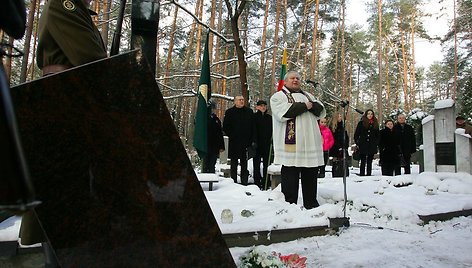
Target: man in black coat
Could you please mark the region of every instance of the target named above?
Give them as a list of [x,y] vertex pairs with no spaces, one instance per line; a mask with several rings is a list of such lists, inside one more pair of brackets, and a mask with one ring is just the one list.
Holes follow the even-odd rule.
[[248,184],[248,177],[249,173],[247,169],[247,149],[251,146],[253,139],[253,113],[251,109],[245,106],[245,101],[243,96],[235,96],[234,101],[234,106],[226,110],[223,123],[223,130],[229,139],[228,155],[231,161],[230,164],[230,169],[231,177],[237,184],[237,173],[238,159],[241,166],[241,184],[246,185]]
[[[272,116],[267,113],[267,102],[263,100],[259,100],[256,105],[257,112],[254,115],[254,135],[255,139],[253,145],[255,152],[255,156],[253,157],[254,177],[254,182],[260,188],[265,190],[266,186],[270,185],[268,181],[266,183],[267,177],[267,170],[269,163],[269,157],[272,138]],[[261,177],[260,167],[261,159],[263,163],[263,177]]]
[[406,118],[405,114],[399,114],[397,120],[397,122],[394,127],[394,132],[397,137],[397,139],[400,143],[400,151],[401,165],[396,168],[395,172],[396,176],[401,174],[401,166],[405,167],[404,168],[405,174],[411,174],[411,169],[410,164],[411,154],[416,152],[416,142],[414,128],[410,125],[406,124]]
[[204,173],[215,173],[215,167],[217,159],[220,153],[224,151],[225,149],[223,136],[221,122],[217,115],[215,113],[216,107],[216,103],[212,98],[209,102],[212,111],[208,123],[208,151],[205,157],[204,165],[203,169]]

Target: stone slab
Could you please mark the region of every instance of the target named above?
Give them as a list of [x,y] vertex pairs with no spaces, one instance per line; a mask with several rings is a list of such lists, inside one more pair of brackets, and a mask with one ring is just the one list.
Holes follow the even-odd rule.
[[435,143],[434,131],[435,127],[434,120],[431,120],[423,124],[423,134],[424,166],[424,171],[435,172],[436,172],[436,166]]
[[472,138],[467,137],[467,135],[459,134],[456,133],[455,136],[456,142],[455,147],[456,145],[456,150],[457,172],[465,172],[471,174],[472,174]]
[[336,230],[327,226],[314,226],[312,227],[305,227],[289,229],[279,229],[268,231],[260,231],[237,233],[224,234],[224,237],[227,243],[230,247],[248,247],[262,245],[268,245],[276,243],[280,243],[292,241],[303,238],[311,237],[316,236],[324,236],[330,234],[334,234]]
[[451,219],[455,217],[460,217],[462,216],[467,217],[471,215],[472,215],[472,209],[468,209],[466,210],[454,211],[443,213],[424,215],[418,215],[418,216],[422,221],[425,225],[431,221],[446,221]]
[[213,267],[215,263],[220,267],[236,267],[185,151],[162,96],[146,62],[138,51],[133,51],[62,72],[12,88],[12,95],[25,154],[38,197],[43,203],[35,209],[55,252],[61,267]]
[[455,121],[454,112],[454,106],[441,109],[436,109],[434,114],[435,128],[435,143],[445,143],[454,142]]

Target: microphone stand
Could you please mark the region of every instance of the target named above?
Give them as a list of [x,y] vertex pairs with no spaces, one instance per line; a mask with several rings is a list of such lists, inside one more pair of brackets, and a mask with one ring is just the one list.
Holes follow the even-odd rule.
[[[346,148],[345,150],[346,142],[346,115],[347,111],[346,107],[349,107],[361,114],[365,113],[349,104],[349,101],[343,100],[329,90],[325,90],[321,89],[322,93],[326,93],[330,97],[333,102],[337,102],[343,109],[342,117],[343,131],[343,141],[342,146],[343,158],[343,162],[342,166],[343,170],[343,182],[344,198],[343,213],[343,217],[333,218],[329,218],[330,223],[330,227],[338,228],[341,227],[349,227],[350,223],[349,222],[349,217],[346,217],[347,194],[346,179],[347,174],[346,173],[347,164],[346,159]],[[319,84],[315,82],[308,80],[307,82],[312,84],[316,88]]]

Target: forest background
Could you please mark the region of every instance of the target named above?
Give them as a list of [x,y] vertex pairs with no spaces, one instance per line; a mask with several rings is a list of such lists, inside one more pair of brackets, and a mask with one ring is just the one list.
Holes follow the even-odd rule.
[[[217,102],[217,115],[222,118],[225,110],[233,105],[232,98],[236,95],[244,95],[252,109],[258,99],[268,100],[275,91],[280,74],[283,48],[288,50],[288,69],[300,71],[303,80],[310,79],[319,82],[318,88],[304,83],[302,88],[312,93],[323,101],[328,109],[328,116],[342,108],[325,92],[329,90],[336,96],[361,110],[372,108],[381,122],[387,118],[394,118],[402,112],[409,115],[408,119],[421,133],[421,119],[431,111],[435,101],[450,98],[456,100],[456,113],[464,116],[470,120],[472,116],[472,78],[471,74],[472,32],[472,0],[366,0],[363,17],[367,16],[367,25],[346,23],[346,14],[350,1],[340,0],[246,0],[185,0],[160,0],[160,6],[156,56],[156,79],[183,143],[189,152],[193,152],[192,141],[197,100],[197,89],[204,43],[208,30],[211,67],[212,95]],[[11,86],[40,78],[40,72],[35,63],[38,22],[44,2],[40,0],[26,0],[27,12],[27,32],[22,40],[14,40],[0,31],[0,40],[24,52],[22,57],[4,57],[4,64]],[[109,51],[116,26],[120,0],[94,0],[90,8],[99,14],[93,18]],[[418,39],[440,42],[444,56],[442,60],[433,63],[426,68],[416,64],[415,44]],[[447,9],[452,10],[453,18],[447,21],[449,31],[443,36],[429,36],[423,21],[427,18],[444,16]],[[127,0],[122,32],[120,52],[131,50],[131,0]],[[347,117],[348,129],[351,135],[360,116],[352,109],[348,109]],[[429,14],[424,9],[424,4],[435,1],[441,8],[439,14]],[[10,54],[18,54],[10,47],[1,45]]]

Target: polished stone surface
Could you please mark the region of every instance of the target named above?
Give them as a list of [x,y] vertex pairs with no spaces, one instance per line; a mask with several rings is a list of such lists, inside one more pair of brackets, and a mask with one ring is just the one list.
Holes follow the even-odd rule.
[[12,89],[12,96],[25,153],[38,198],[44,203],[37,207],[36,211],[62,267],[235,267],[234,262],[184,149],[159,90],[145,62],[139,52],[131,52],[72,69],[19,86]]

